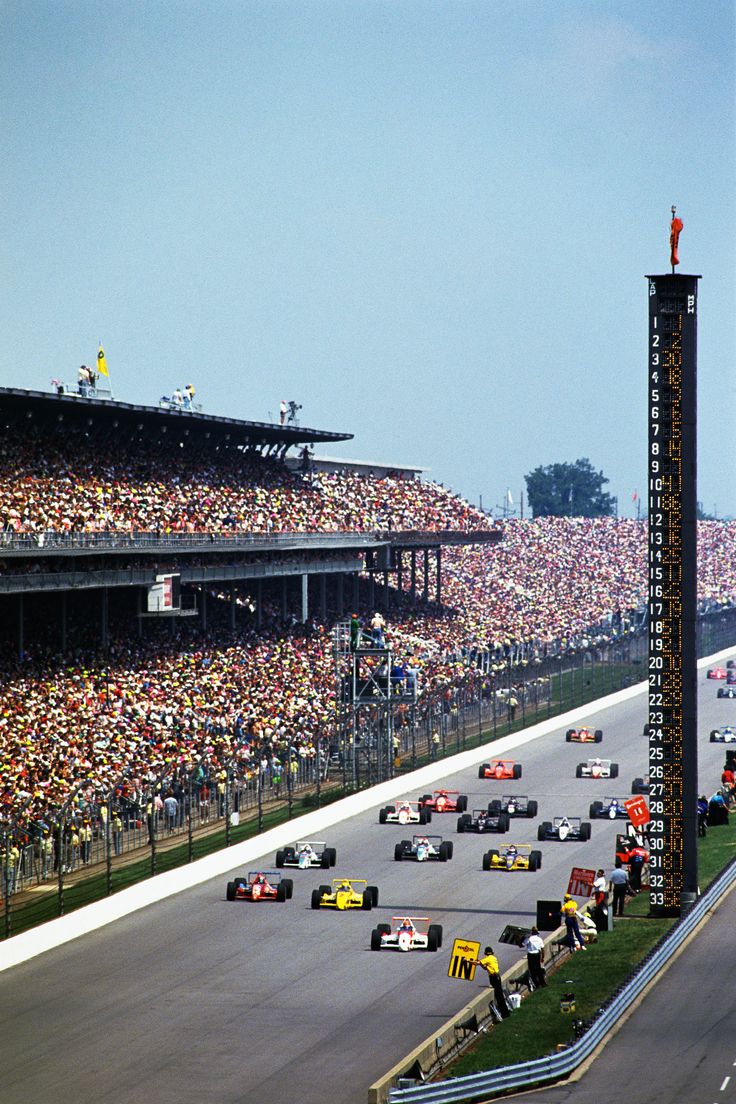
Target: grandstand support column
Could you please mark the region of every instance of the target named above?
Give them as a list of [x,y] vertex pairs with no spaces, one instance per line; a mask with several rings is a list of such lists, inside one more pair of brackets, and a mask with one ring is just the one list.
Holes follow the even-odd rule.
[[60,637],[61,651],[62,655],[66,655],[67,645],[67,594],[64,590],[61,594],[60,627]]
[[388,612],[390,607],[389,575],[388,570],[384,570],[383,575],[383,601],[386,612]]
[[424,548],[424,568],[423,591],[424,602],[428,603],[429,571],[429,548]]
[[137,634],[139,638],[143,636],[143,620],[142,616],[143,608],[143,589],[139,587],[136,591],[136,602],[137,624]]
[[403,592],[403,558],[401,549],[397,549],[396,554],[397,576],[397,589],[400,600]]
[[258,579],[256,582],[256,617],[257,627],[260,631],[262,625],[262,580]]
[[352,603],[354,610],[358,611],[359,593],[359,576],[357,572],[353,576],[353,598]]
[[416,550],[412,548],[410,556],[410,585],[411,605],[415,607],[416,601]]
[[301,575],[301,619],[302,623],[306,623],[308,619],[308,614],[309,610],[308,605],[308,581],[309,577],[306,573]]
[[105,649],[108,645],[109,636],[108,627],[108,589],[104,586],[101,591],[101,643]]
[[327,607],[326,598],[326,587],[327,579],[325,574],[321,574],[319,577],[320,617],[324,622],[326,619],[326,611]]
[[22,592],[18,596],[18,654],[19,658],[23,658],[24,648],[24,596]]
[[375,574],[371,569],[370,573],[369,592],[369,605],[371,610],[375,610]]
[[205,586],[203,585],[201,589],[201,599],[202,603],[201,612],[201,627],[203,631],[207,631],[207,591]]
[[236,626],[236,593],[235,588],[232,584],[229,589],[230,599],[230,626],[231,630],[235,630]]
[[336,574],[336,601],[337,613],[338,619],[342,617],[344,613],[344,576],[342,572]]
[[441,565],[442,553],[441,546],[438,546],[436,552],[436,603],[441,605]]

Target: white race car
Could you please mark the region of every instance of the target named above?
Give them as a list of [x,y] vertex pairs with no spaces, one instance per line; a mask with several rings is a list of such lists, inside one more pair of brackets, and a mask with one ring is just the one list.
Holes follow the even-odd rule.
[[336,864],[336,849],[327,847],[324,841],[298,841],[292,846],[277,851],[275,859],[276,868],[295,867],[299,869],[307,869],[313,867],[328,869]]
[[576,778],[613,778],[618,777],[619,765],[608,759],[593,758],[588,759],[586,763],[579,763],[576,768]]
[[387,806],[379,810],[379,823],[398,823],[403,825],[411,823],[426,824],[431,822],[432,813],[430,809],[422,808],[417,800],[402,799],[394,805]]
[[436,835],[427,836],[415,835],[412,841],[403,840],[396,844],[394,855],[395,861],[412,860],[423,862],[432,860],[444,862],[452,859],[453,853],[453,841],[443,841],[442,836]]
[[723,726],[719,729],[712,730],[710,734],[710,742],[718,742],[729,743],[736,742],[736,730],[733,726],[727,725],[728,726]]
[[371,932],[371,950],[375,951],[387,948],[397,949],[404,952],[419,949],[435,951],[442,945],[443,926],[430,923],[428,917],[392,917],[392,924],[380,924]]

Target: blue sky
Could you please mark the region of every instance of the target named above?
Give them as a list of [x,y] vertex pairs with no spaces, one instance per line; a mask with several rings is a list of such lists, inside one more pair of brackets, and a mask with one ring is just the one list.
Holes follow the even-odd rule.
[[680,271],[701,273],[699,318],[699,495],[707,510],[736,516],[735,376],[736,326],[734,12],[731,0],[692,3],[517,0],[298,0],[75,3],[5,1],[0,9],[3,232],[0,384],[47,389],[52,375],[73,380],[103,340],[117,399],[154,403],[177,385],[193,382],[206,411],[265,421],[285,398],[303,403],[302,423],[356,434],[334,454],[429,467],[433,477],[488,507],[501,503],[508,486],[517,505],[524,475],[538,465],[586,457],[607,475],[622,514],[635,512],[632,493],[646,493],[646,273],[667,271],[669,210],[674,202],[683,220]]

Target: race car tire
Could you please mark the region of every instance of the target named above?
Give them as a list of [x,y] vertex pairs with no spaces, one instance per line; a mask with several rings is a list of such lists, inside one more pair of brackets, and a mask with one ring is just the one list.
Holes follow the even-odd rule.
[[502,810],[502,805],[500,800],[496,799],[490,801],[488,805],[488,811],[489,815],[493,816],[497,816],[501,814]]
[[508,832],[510,828],[510,816],[506,813],[501,813],[499,817],[497,830],[501,834]]
[[373,907],[378,907],[379,893],[378,888],[375,886],[367,886],[366,891],[371,897]]
[[437,951],[438,947],[436,931],[432,930],[433,925],[428,932],[427,941],[427,950],[433,952]]
[[288,846],[283,849],[284,853],[285,861],[294,860],[296,859],[296,853],[294,847]]
[[381,931],[377,928],[371,932],[370,950],[375,951],[379,951],[382,946],[382,938]]
[[543,841],[547,839],[547,834],[552,831],[552,827],[553,827],[551,822],[543,822],[538,829],[538,840]]
[[419,802],[421,806],[423,806],[428,803],[432,801],[432,794],[425,794],[419,797]]
[[575,734],[575,730],[574,729],[570,729],[566,731],[566,742],[572,742],[573,735]]
[[275,858],[275,865],[278,870],[284,867],[284,863],[285,857],[283,850],[277,850]]
[[601,801],[595,801],[590,804],[589,810],[589,816],[593,819],[597,818],[601,814],[603,810],[603,805]]
[[444,841],[440,845],[438,851],[438,858],[440,862],[447,862],[449,856],[448,855],[446,845]]
[[480,780],[486,777],[486,771],[489,770],[489,764],[481,764],[478,769],[478,776]]
[[283,879],[281,883],[285,888],[286,896],[287,899],[291,899],[293,895],[293,879]]
[[370,911],[373,906],[373,902],[371,894],[366,890],[362,896],[362,902],[361,906],[362,910],[366,911]]
[[472,823],[472,817],[468,814],[463,814],[458,818],[457,827],[457,831],[460,833],[464,833],[467,827]]
[[533,869],[537,870],[541,869],[542,863],[542,852],[538,850],[532,850],[530,857],[530,869],[532,860],[534,860],[536,864]]
[[379,810],[379,824],[384,824],[387,822],[387,818],[388,812],[387,808],[383,808]]
[[578,764],[576,768],[576,778],[582,778],[583,776],[584,764]]
[[726,668],[728,669],[732,669],[736,668],[736,660],[729,660],[726,664]]
[[329,849],[325,849],[322,854],[320,864],[321,869],[329,869],[331,865],[330,860],[330,856]]
[[226,894],[226,899],[229,901],[234,901],[236,898],[236,883],[232,881],[227,883]]
[[288,899],[288,895],[286,883],[283,881],[278,884],[276,888],[276,900],[279,902],[283,902]]
[[594,731],[594,741],[597,743],[601,742],[603,737],[603,733],[600,729]]
[[394,856],[394,860],[398,862],[403,861],[404,849],[402,842],[395,845]]
[[527,806],[527,810],[526,814],[527,818],[535,818],[538,814],[538,802],[535,800],[530,800]]
[[442,925],[437,924],[429,925],[428,932],[428,938],[430,933],[434,934],[437,949],[441,948],[443,939],[443,930]]
[[535,872],[538,868],[537,857],[540,852],[532,852],[529,857],[528,867],[527,869],[531,872]]
[[580,828],[580,836],[581,840],[588,841],[591,837],[591,824],[588,822],[582,822]]
[[482,867],[483,871],[491,871],[491,852],[485,852],[482,857]]
[[454,845],[453,841],[446,841],[446,844],[448,852],[448,860],[452,860],[454,853]]
[[619,763],[611,763],[610,768],[610,777],[614,778],[618,777],[619,771]]
[[647,792],[644,781],[643,777],[635,777],[632,782],[631,789],[631,794],[639,794]]
[[388,935],[391,931],[391,925],[387,923],[380,923],[377,925],[377,929],[380,933]]
[[431,822],[431,811],[426,809],[421,809],[419,816],[419,822],[421,825],[425,825]]
[[717,736],[719,735],[717,731],[712,731],[710,735],[710,742],[717,742]]
[[328,848],[330,859],[330,866],[333,867],[336,865],[337,853],[336,848]]
[[650,726],[648,722],[644,724],[643,729],[642,735],[648,735]]
[[466,811],[468,803],[468,799],[466,795],[459,795],[457,799],[456,806],[457,811],[462,813]]

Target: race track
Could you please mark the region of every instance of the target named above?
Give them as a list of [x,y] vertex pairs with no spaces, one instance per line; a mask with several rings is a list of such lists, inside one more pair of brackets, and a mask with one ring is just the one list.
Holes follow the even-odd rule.
[[[458,835],[455,815],[434,816],[430,830],[455,840],[454,859],[446,864],[394,863],[394,842],[411,834],[399,826],[379,826],[376,808],[331,828],[326,841],[339,852],[335,873],[363,877],[380,887],[379,908],[368,914],[310,910],[310,891],[327,879],[323,871],[293,871],[294,897],[282,904],[225,901],[225,877],[195,887],[5,972],[1,978],[0,1097],[5,1104],[138,1104],[144,1098],[160,1104],[287,1104],[355,1104],[364,1100],[368,1085],[468,1001],[481,985],[447,978],[448,954],[454,936],[494,943],[503,969],[519,958],[519,949],[496,943],[505,923],[533,923],[536,899],[561,896],[573,865],[611,869],[616,828],[613,822],[594,821],[590,843],[536,843],[536,824],[560,814],[587,816],[590,801],[604,794],[629,796],[632,777],[646,774],[645,693],[626,703],[588,716],[605,732],[602,745],[565,744],[562,728],[521,749],[521,783],[479,781],[476,769],[447,777],[447,785],[468,794],[470,808],[512,789],[538,798],[540,815],[536,821],[514,820],[508,836]],[[444,946],[439,953],[371,953],[368,940],[374,924],[404,910],[427,916],[444,927]],[[701,673],[701,789],[709,793],[718,785],[725,747],[707,742],[711,727],[736,720],[736,701],[716,700],[716,685]],[[482,873],[481,854],[489,847],[512,840],[535,843],[543,853],[543,867],[538,873]],[[593,752],[620,762],[617,782],[575,779],[575,765]],[[273,869],[274,854],[267,854],[262,866]]]

